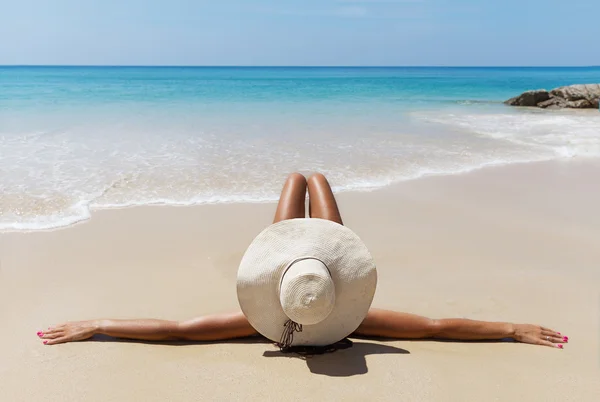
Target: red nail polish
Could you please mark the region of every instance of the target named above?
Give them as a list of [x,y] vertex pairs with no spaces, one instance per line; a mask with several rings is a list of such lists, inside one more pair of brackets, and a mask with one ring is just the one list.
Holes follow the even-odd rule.
[[556,333],[559,335],[561,335],[561,333],[559,332]]
[[[47,344],[48,341],[46,340],[44,341],[43,342],[44,345]],[[562,346],[562,345],[561,344],[561,346]]]
[[557,347],[563,349],[563,345],[562,344],[558,344]]
[[566,336],[562,338],[564,339],[563,340],[564,342],[568,342],[569,338]]
[[39,337],[43,336],[43,332],[42,331],[38,331],[37,334],[38,338]]

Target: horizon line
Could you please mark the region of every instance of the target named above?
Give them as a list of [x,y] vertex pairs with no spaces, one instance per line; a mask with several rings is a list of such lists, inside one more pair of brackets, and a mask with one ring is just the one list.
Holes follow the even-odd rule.
[[159,64],[155,65],[147,64],[0,64],[0,67],[108,67],[121,68],[125,67],[138,68],[142,68],[146,67],[151,68],[600,68],[600,65],[503,65],[193,65]]

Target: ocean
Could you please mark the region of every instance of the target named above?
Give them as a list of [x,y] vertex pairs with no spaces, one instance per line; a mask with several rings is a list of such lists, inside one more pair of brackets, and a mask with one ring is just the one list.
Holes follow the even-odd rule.
[[368,191],[400,181],[435,175],[458,174],[487,166],[567,158],[600,158],[600,113],[596,111],[553,111],[510,108],[501,102],[526,90],[600,81],[600,68],[436,68],[188,67],[0,67],[0,231],[40,230],[62,227],[88,219],[92,209],[154,204],[185,205],[212,203],[276,201],[285,178],[291,172],[323,172],[337,191]]

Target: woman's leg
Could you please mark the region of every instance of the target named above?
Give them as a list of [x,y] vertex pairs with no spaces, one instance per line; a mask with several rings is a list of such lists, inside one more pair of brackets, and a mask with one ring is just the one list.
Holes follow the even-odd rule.
[[311,176],[308,180],[309,204],[309,213],[310,217],[330,220],[343,225],[341,217],[334,195],[328,182],[324,175],[318,173]]
[[307,182],[305,177],[299,173],[292,173],[287,179],[283,187],[275,215],[274,219],[274,223],[288,219],[301,218],[305,218],[305,207]]

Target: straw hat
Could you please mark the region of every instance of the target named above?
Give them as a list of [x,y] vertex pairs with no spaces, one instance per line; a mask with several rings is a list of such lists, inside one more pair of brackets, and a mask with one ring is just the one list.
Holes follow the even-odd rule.
[[[364,319],[370,307],[376,289],[377,277],[375,264],[367,248],[356,234],[346,227],[332,221],[313,218],[301,218],[280,221],[267,227],[254,240],[243,257],[238,270],[237,291],[240,307],[254,329],[272,341],[281,342],[282,337],[291,335],[288,346],[306,345],[323,346],[334,344],[354,332]],[[295,327],[298,332],[294,333],[290,327]]]

